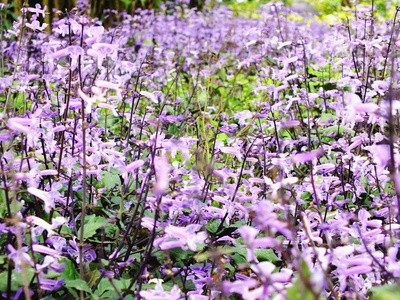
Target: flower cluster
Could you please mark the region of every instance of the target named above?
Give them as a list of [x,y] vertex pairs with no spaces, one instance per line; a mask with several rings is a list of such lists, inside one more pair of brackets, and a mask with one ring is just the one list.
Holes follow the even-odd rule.
[[[135,14],[119,13],[115,26],[106,29],[98,18],[89,17],[88,6],[80,0],[78,7],[48,24],[43,23],[47,7],[23,8],[19,19],[4,34],[0,83],[0,289],[2,298],[85,297],[119,299],[237,299],[298,299],[300,293],[302,299],[364,299],[378,291],[377,286],[399,284],[400,211],[399,92],[399,55],[397,7],[392,21],[380,19],[373,7],[358,5],[349,14],[349,21],[330,24],[318,21],[314,15],[300,15],[278,1],[263,5],[248,18],[223,5],[206,6],[202,12],[188,6],[187,1],[165,2],[163,10],[137,10]],[[51,25],[51,33],[43,31]]]

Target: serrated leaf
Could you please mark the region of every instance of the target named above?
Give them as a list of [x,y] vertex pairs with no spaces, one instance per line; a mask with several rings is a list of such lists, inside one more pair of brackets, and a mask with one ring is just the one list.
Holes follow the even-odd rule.
[[68,280],[72,280],[77,279],[79,278],[79,274],[75,266],[72,261],[64,259],[63,258],[60,262],[66,264],[60,277],[65,279]]
[[85,219],[84,234],[83,236],[85,240],[95,235],[97,230],[102,227],[107,223],[106,219],[104,217],[100,217],[93,215],[87,215]]

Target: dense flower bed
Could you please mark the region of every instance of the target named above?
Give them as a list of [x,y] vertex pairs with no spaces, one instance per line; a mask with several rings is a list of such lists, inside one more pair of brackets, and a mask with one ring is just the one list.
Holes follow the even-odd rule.
[[400,105],[398,83],[399,53],[397,12],[392,20],[383,20],[371,8],[359,5],[348,13],[349,20],[329,26],[296,14],[280,3],[265,4],[252,18],[237,16],[224,5],[202,11],[189,10],[184,3],[167,3],[161,12],[142,10],[133,15],[121,14],[115,26],[105,29],[99,20],[87,17],[88,6],[80,1],[78,7],[52,23],[51,34],[44,33],[44,7],[24,8],[18,21],[4,35],[1,60],[0,99],[3,105],[0,117],[1,188],[0,193],[0,291],[3,298],[37,298],[58,299],[64,297],[107,299],[364,299],[386,295],[395,297],[400,279],[399,245],[400,211],[399,149],[398,136]]

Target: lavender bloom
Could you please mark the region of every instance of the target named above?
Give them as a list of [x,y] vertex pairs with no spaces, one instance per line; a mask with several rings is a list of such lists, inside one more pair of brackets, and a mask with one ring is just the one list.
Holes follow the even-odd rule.
[[388,145],[383,144],[381,145],[374,145],[365,147],[365,149],[369,151],[372,155],[373,159],[377,166],[378,174],[382,174],[383,171],[387,165],[390,159],[390,146]]
[[34,187],[27,188],[29,193],[35,196],[44,202],[45,206],[45,210],[48,214],[49,213],[51,208],[55,209],[55,204],[54,199],[49,192],[43,191],[38,189]]
[[[398,128],[400,107],[397,70],[399,44],[391,22],[385,22],[380,16],[393,10],[375,10],[372,23],[370,6],[358,5],[356,10],[340,13],[352,15],[349,24],[316,22],[314,16],[298,15],[281,2],[271,1],[245,17],[228,6],[205,4],[201,12],[188,7],[189,1],[162,2],[161,10],[139,9],[133,14],[108,9],[92,19],[88,0],[79,0],[76,8],[52,18],[51,31],[44,34],[46,10],[38,4],[31,8],[23,7],[22,14],[5,33],[1,43],[3,70],[0,86],[6,105],[1,110],[0,155],[0,213],[5,221],[0,225],[1,241],[11,275],[25,268],[28,282],[24,292],[20,280],[13,281],[10,292],[3,292],[0,297],[20,298],[30,290],[33,295],[74,297],[83,290],[92,297],[140,297],[144,299],[213,299],[226,298],[283,300],[298,295],[323,299],[362,299],[371,295],[372,287],[399,281],[399,209],[396,194],[400,194]],[[86,213],[85,233],[93,234],[81,241],[78,234]],[[87,284],[77,278],[76,287],[70,284],[82,267]],[[394,154],[395,170],[387,169]],[[83,243],[83,257],[79,257],[79,243]],[[3,13],[8,13],[5,5],[0,4]]]
[[29,28],[34,31],[43,31],[48,25],[49,24],[43,23],[44,24],[40,25],[39,21],[35,20],[30,23],[25,23],[25,26]]
[[16,272],[21,272],[23,264],[33,266],[34,264],[31,258],[27,252],[28,251],[27,247],[21,248],[20,250],[16,250],[11,244],[7,245],[7,248],[10,253],[7,257],[14,262]]
[[155,282],[157,284],[156,285],[153,291],[149,289],[145,291],[140,291],[140,296],[144,298],[146,300],[160,300],[165,299],[174,300],[178,300],[182,299],[181,292],[179,288],[175,285],[174,286],[169,293],[163,290],[162,284],[163,280],[159,279],[151,279],[149,283]]
[[40,281],[40,288],[44,290],[51,291],[56,291],[60,289],[64,283],[65,281],[65,279],[54,280],[52,279],[43,279],[43,277]]
[[293,163],[303,163],[314,160],[316,158],[318,158],[324,154],[324,150],[321,148],[318,149],[310,152],[300,153],[295,155],[292,159]]
[[27,135],[31,133],[31,129],[25,125],[33,125],[33,120],[29,119],[21,118],[9,118],[7,122],[7,127],[12,130],[15,131],[21,132]]
[[[92,247],[88,246],[84,247],[82,253],[83,253],[82,262],[84,263],[88,263],[96,259],[97,256],[94,250],[92,250]],[[71,255],[75,257],[76,257],[76,263],[80,264],[79,249],[79,248],[76,242],[75,237],[74,239],[69,241],[69,244],[72,246],[66,248],[66,252]]]
[[[179,247],[185,250],[189,249],[195,252],[199,244],[203,243],[207,237],[207,233],[203,231],[195,233],[201,229],[201,225],[191,224],[184,228],[173,226],[169,226],[165,229],[166,237],[162,238],[155,242],[155,244],[159,245],[161,249],[165,250],[166,249],[176,248]],[[167,241],[171,238],[175,240]]]

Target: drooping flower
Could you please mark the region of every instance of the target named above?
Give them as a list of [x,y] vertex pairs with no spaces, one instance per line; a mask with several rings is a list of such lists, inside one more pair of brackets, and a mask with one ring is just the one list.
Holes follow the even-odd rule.
[[308,152],[300,153],[295,155],[292,159],[293,163],[303,163],[314,160],[316,158],[318,158],[324,154],[324,150],[322,148],[318,148],[318,149]]
[[155,169],[156,171],[155,178],[156,176],[156,181],[155,185],[153,189],[153,193],[156,195],[162,195],[167,189],[169,185],[169,176],[170,170],[171,168],[166,156],[165,155],[160,157],[159,156],[155,157],[154,162]]
[[388,164],[390,160],[390,146],[387,144],[375,144],[373,145],[364,147],[364,150],[365,149],[370,152],[373,159],[377,166],[378,175],[382,174],[383,171]]
[[54,200],[55,200],[50,193],[42,190],[40,190],[34,187],[29,187],[27,190],[29,193],[35,196],[44,202],[45,206],[45,210],[48,214],[49,213],[51,208],[53,209],[55,208],[55,204]]

